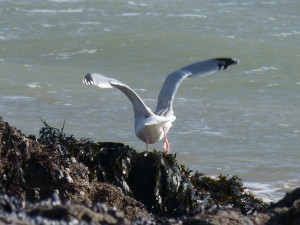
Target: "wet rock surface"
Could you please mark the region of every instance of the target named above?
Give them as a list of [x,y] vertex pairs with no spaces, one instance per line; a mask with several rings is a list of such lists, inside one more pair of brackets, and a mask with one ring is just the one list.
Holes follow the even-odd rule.
[[240,179],[236,176],[230,177],[223,176],[213,179],[197,172],[192,172],[176,161],[176,156],[157,151],[149,152],[138,152],[130,147],[120,143],[99,142],[95,143],[86,139],[77,140],[71,135],[64,134],[63,129],[59,130],[48,125],[45,121],[38,138],[31,136],[27,137],[15,128],[0,119],[0,221],[5,224],[136,224],[281,224],[300,224],[300,189],[295,190],[287,195],[280,201],[269,206],[250,194],[249,190],[244,187]]

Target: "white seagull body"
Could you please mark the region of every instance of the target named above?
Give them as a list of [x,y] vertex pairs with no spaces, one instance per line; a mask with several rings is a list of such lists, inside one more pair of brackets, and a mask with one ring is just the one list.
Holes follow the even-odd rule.
[[231,65],[238,64],[238,61],[230,58],[216,58],[209,60],[193,63],[171,73],[167,76],[159,93],[157,106],[155,112],[146,106],[142,99],[138,96],[136,92],[123,83],[113,78],[106,77],[100,74],[92,73],[85,76],[83,82],[88,85],[94,85],[103,88],[110,88],[114,87],[118,89],[128,97],[132,104],[134,112],[135,124],[135,133],[138,138],[147,144],[147,151],[148,149],[148,144],[152,144],[157,142],[164,138],[164,148],[167,153],[169,153],[170,149],[169,143],[166,135],[171,127],[176,118],[173,111],[173,101],[180,83],[186,78],[191,78],[211,74],[220,70],[226,69]]

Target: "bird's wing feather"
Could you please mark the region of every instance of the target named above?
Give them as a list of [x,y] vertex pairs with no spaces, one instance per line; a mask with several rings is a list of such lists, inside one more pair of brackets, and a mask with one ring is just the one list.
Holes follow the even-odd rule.
[[92,85],[97,86],[101,88],[110,88],[114,87],[118,89],[126,95],[131,102],[132,104],[135,116],[137,116],[142,115],[147,117],[148,116],[153,115],[153,113],[145,104],[142,100],[137,94],[136,92],[129,87],[123,83],[113,78],[106,77],[100,74],[92,73],[87,75],[86,75],[83,80],[83,84],[84,83],[88,85]]
[[238,61],[230,58],[217,58],[204,61],[193,63],[173,72],[167,76],[160,91],[158,98],[158,101],[156,109],[155,114],[169,116],[173,115],[173,107],[172,109],[173,100],[176,94],[178,88],[181,82],[186,78],[192,78],[212,74],[218,71],[218,70],[222,70],[226,69],[231,65],[238,64]]

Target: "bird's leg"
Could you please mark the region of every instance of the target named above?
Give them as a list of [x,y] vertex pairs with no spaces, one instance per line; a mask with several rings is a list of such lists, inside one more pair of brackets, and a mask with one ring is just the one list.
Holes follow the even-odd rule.
[[149,150],[149,141],[147,139],[146,144],[147,153]]
[[166,129],[164,126],[163,130],[164,134],[164,148],[166,153],[168,154],[170,151],[170,147],[169,142],[166,136]]

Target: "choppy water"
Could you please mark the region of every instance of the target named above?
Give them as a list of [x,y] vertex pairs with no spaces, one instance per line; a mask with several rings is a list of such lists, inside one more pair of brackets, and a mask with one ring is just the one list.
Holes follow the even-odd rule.
[[[40,116],[51,125],[60,128],[66,119],[66,132],[95,140],[123,142],[143,151],[146,146],[134,136],[133,115],[130,103],[122,94],[115,90],[102,90],[81,84],[82,77],[88,72],[99,72],[125,82],[137,91],[149,106],[153,108],[164,77],[169,73],[189,63],[214,57],[233,57],[239,59],[241,63],[227,71],[199,79],[184,81],[179,89],[175,103],[176,120],[169,134],[172,153],[176,152],[179,160],[191,168],[213,176],[221,174],[240,176],[255,193],[267,200],[275,200],[283,196],[284,192],[300,185],[299,172],[300,146],[300,79],[299,72],[300,46],[300,0],[248,1],[233,0],[225,2],[220,0],[210,1],[201,0],[123,1],[53,0],[43,1],[33,0],[13,1],[0,0],[0,116],[27,134],[37,134],[41,125]],[[151,147],[162,150],[162,141]]]

